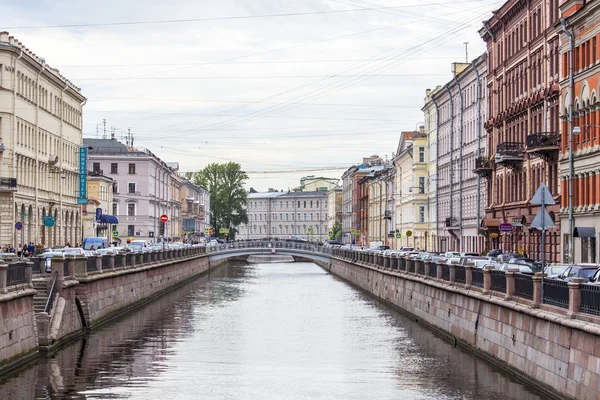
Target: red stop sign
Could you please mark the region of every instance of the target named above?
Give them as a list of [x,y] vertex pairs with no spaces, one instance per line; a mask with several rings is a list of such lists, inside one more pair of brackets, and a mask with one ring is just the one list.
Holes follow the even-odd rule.
[[160,218],[161,222],[166,223],[168,220],[168,216],[166,214],[162,214]]

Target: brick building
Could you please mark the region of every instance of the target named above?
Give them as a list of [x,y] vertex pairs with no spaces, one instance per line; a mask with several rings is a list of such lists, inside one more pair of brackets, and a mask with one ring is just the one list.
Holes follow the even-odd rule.
[[[491,241],[491,248],[502,248],[508,251],[522,251],[537,259],[541,258],[540,232],[529,227],[539,208],[528,204],[540,182],[546,182],[557,203],[547,209],[558,227],[547,232],[546,260],[559,262],[560,254],[559,201],[558,160],[560,139],[558,131],[559,125],[559,14],[558,0],[542,1],[529,1],[509,0],[495,12],[479,31],[487,46],[488,66],[488,109],[486,127],[490,160],[490,173],[486,214],[482,227]],[[499,228],[501,224],[511,229],[503,233]]]

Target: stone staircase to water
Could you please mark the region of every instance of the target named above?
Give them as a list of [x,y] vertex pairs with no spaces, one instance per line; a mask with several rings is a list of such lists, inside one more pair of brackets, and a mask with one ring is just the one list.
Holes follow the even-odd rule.
[[36,278],[32,280],[33,288],[37,291],[33,299],[34,301],[34,308],[35,314],[37,314],[44,311],[48,297],[48,282],[49,278]]

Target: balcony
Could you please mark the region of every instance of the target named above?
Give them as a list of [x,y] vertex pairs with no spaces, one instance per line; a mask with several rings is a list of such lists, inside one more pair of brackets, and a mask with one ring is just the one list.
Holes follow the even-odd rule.
[[445,223],[445,227],[448,228],[457,228],[459,225],[458,220],[455,218],[446,218]]
[[15,178],[0,178],[0,192],[16,192],[17,190],[17,179]]
[[554,159],[558,156],[560,145],[560,137],[558,133],[552,132],[541,132],[543,133],[529,134],[526,139],[527,153],[537,156],[547,161]]
[[491,177],[493,170],[493,161],[485,156],[480,157],[476,158],[475,163],[475,167],[473,171],[475,174],[485,178]]
[[495,159],[495,163],[501,165],[505,166],[512,169],[519,169],[521,166],[524,160],[523,144],[520,142],[506,142],[498,144],[496,150]]

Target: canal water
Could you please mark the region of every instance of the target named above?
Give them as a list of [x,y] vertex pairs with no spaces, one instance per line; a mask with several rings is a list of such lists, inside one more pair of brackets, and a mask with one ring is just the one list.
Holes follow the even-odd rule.
[[456,348],[408,318],[382,306],[373,299],[326,272],[315,264],[298,262],[279,264],[228,264],[176,290],[46,357],[39,358],[35,364],[0,381],[0,399],[252,399],[533,399],[541,398],[508,375],[462,349]]

